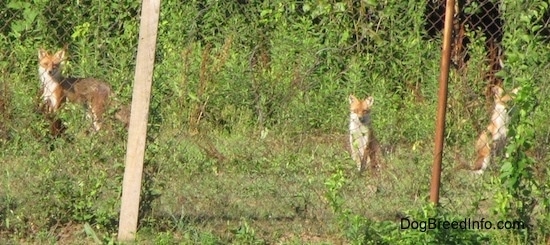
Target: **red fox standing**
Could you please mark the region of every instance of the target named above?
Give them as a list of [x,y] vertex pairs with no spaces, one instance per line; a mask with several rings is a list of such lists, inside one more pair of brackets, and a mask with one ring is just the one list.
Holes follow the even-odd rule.
[[370,166],[372,169],[378,167],[378,161],[377,156],[379,147],[371,127],[371,120],[370,113],[374,100],[372,96],[367,98],[364,100],[359,100],[353,95],[349,95],[350,111],[350,121],[349,128],[350,136],[349,138],[352,158],[357,163],[357,167],[360,172],[364,170],[366,166]]
[[493,113],[491,117],[491,121],[486,130],[481,133],[476,142],[475,148],[477,156],[472,171],[477,174],[482,174],[487,167],[491,160],[491,154],[501,154],[505,146],[508,129],[507,126],[510,119],[506,105],[508,101],[512,100],[512,95],[517,94],[518,88],[512,90],[510,94],[504,95],[504,91],[500,86],[495,86],[491,89],[494,95],[494,106]]
[[62,106],[66,99],[72,102],[83,104],[87,109],[87,117],[92,119],[93,130],[98,131],[102,128],[103,115],[106,110],[111,92],[111,87],[106,83],[100,80],[93,78],[80,78],[64,77],[62,74],[62,67],[65,57],[65,50],[63,49],[53,55],[41,48],[38,53],[39,63],[39,75],[42,88],[42,99],[47,113],[55,113]]

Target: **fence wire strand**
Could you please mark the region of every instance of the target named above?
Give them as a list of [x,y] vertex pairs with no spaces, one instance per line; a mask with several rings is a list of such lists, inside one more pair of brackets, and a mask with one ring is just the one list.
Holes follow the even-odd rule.
[[[155,70],[149,118],[147,172],[145,200],[150,210],[159,194],[152,190],[159,172],[168,175],[178,171],[214,172],[216,186],[223,186],[218,177],[243,170],[245,176],[251,172],[247,168],[277,167],[277,171],[295,170],[301,173],[325,174],[333,170],[332,162],[363,170],[361,159],[358,166],[335,150],[335,141],[343,149],[350,150],[347,139],[356,128],[347,128],[348,112],[345,96],[352,92],[360,98],[374,97],[371,131],[376,133],[376,152],[380,158],[380,172],[384,171],[385,158],[394,153],[396,161],[422,163],[434,130],[426,124],[435,108],[436,80],[440,50],[427,50],[440,48],[445,18],[445,0],[403,1],[310,0],[298,1],[199,1],[163,1],[155,61]],[[88,133],[118,130],[116,136],[104,141],[122,142],[129,122],[131,93],[137,46],[140,2],[70,1],[5,1],[0,4],[0,81],[0,145],[15,142],[21,134],[33,135],[24,139],[63,138],[71,148],[75,141],[88,142],[77,136],[81,130]],[[509,70],[507,52],[514,44],[508,37],[510,11],[540,11],[532,21],[529,37],[542,46],[550,43],[550,10],[534,8],[535,3],[524,3],[512,10],[501,0],[457,0],[454,8],[449,89],[444,153],[455,151],[455,156],[444,155],[444,162],[460,162],[460,166],[477,172],[494,171],[506,154],[510,121],[518,86],[515,79],[503,79],[502,74]],[[550,132],[537,132],[534,156],[542,163],[549,159]],[[120,151],[109,149],[115,153],[106,156],[98,149],[85,156],[86,161],[108,165],[112,162],[122,162]],[[550,94],[545,75],[541,75],[550,65],[541,58],[532,78],[541,80],[540,94]],[[177,204],[203,216],[193,202],[205,201],[197,197],[191,197]],[[301,155],[315,139],[331,149],[314,147],[307,160]],[[324,216],[326,212],[320,206],[304,211],[306,217]],[[368,143],[360,141],[356,146],[356,153],[368,148]],[[225,204],[230,197],[215,193],[218,203]],[[286,198],[286,193],[277,189],[271,197]],[[293,161],[304,161],[307,171],[293,165]],[[443,168],[443,179],[452,178],[448,168]],[[294,151],[299,152],[286,158],[277,155]],[[221,217],[229,208],[225,207],[215,211]],[[306,202],[325,202],[316,196]],[[538,121],[547,121],[547,115],[538,115]],[[443,192],[456,191],[442,185]],[[174,174],[166,184],[179,177]],[[253,197],[235,195],[243,200]],[[118,119],[124,126],[115,127]],[[49,145],[63,144],[52,140]]]

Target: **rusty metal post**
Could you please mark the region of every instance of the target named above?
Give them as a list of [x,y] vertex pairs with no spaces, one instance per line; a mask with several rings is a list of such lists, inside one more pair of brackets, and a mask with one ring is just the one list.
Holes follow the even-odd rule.
[[448,85],[448,79],[450,66],[451,42],[453,27],[453,23],[455,0],[446,0],[446,7],[444,29],[442,54],[440,68],[438,102],[438,106],[436,122],[436,126],[434,154],[434,160],[432,170],[430,201],[436,205],[438,205],[439,199],[440,181],[441,175],[441,166],[444,142],[445,122],[447,101]]

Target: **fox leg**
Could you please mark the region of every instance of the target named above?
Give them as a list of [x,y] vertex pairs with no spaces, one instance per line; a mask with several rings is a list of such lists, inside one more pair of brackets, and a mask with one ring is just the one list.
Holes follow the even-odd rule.
[[98,113],[98,110],[92,106],[88,106],[87,110],[86,111],[86,119],[92,121],[92,126],[93,130],[97,132],[98,131],[101,129],[101,118],[102,118],[100,113]]
[[108,102],[108,92],[110,91],[105,90],[101,90],[104,92],[102,93],[96,93],[92,98],[89,105],[89,111],[91,114],[91,116],[93,127],[96,132],[100,130],[102,126],[103,119],[103,115],[106,109]]
[[369,149],[367,152],[368,155],[366,156],[367,160],[366,165],[367,166],[372,170],[376,170],[378,166],[377,162],[376,161],[374,154],[375,153],[373,149]]
[[359,151],[354,148],[356,147],[352,146],[352,157],[355,162],[356,162],[358,171],[362,171],[363,165],[363,159]]
[[358,169],[361,172],[363,172],[369,164],[371,160],[369,157],[368,141],[366,140],[361,140],[360,143],[361,144],[358,148],[358,154],[360,159]]
[[357,164],[357,168],[359,172],[365,171],[364,170],[366,165],[367,159],[365,155],[360,153],[363,151],[360,148],[356,150],[355,157],[354,161],[355,160]]
[[57,107],[54,105],[56,104],[55,99],[49,98],[45,100],[44,100],[40,107],[40,109],[44,112],[48,114],[52,114],[56,112],[57,111]]
[[363,153],[361,160],[361,165],[359,171],[363,172],[366,168],[366,167],[370,165],[372,159],[370,157],[368,146],[366,146],[362,149],[361,149]]
[[370,161],[369,157],[367,156],[369,155],[363,155],[362,159],[361,160],[361,164],[359,170],[361,172],[362,172],[366,169],[366,165],[367,167]]
[[96,120],[94,120],[93,123],[93,127],[95,131],[99,131],[101,129],[102,123],[100,121]]
[[100,130],[102,125],[102,118],[101,114],[100,114],[96,111],[92,109],[91,111],[93,124],[93,127],[96,132]]
[[360,170],[360,163],[361,159],[358,153],[360,153],[355,149],[357,149],[357,145],[354,141],[353,135],[351,134],[350,133],[349,140],[349,145],[351,156],[354,162],[356,162],[358,170],[359,168]]

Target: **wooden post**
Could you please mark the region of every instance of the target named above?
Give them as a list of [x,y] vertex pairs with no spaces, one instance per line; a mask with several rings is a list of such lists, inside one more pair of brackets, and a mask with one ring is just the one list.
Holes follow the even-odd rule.
[[148,115],[150,100],[155,53],[160,4],[160,0],[143,0],[142,5],[139,38],[133,91],[126,157],[125,169],[123,182],[120,217],[119,222],[118,241],[130,241],[135,239],[138,218],[144,155],[146,139]]
[[436,124],[434,155],[434,160],[432,169],[431,184],[430,201],[436,205],[438,205],[439,199],[441,168],[444,140],[445,124],[448,87],[448,79],[450,66],[451,44],[451,40],[453,28],[453,24],[455,1],[453,0],[446,0],[446,6],[444,30],[442,54],[440,68],[439,84],[438,105]]

